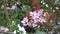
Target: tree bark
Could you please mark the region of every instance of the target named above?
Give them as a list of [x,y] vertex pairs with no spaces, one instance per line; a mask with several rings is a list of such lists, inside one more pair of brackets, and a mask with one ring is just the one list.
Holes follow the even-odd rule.
[[6,8],[6,1],[8,0],[3,0],[3,2],[5,13],[7,21],[8,29],[9,27],[10,31],[12,31],[11,28],[11,26],[9,16],[8,10]]

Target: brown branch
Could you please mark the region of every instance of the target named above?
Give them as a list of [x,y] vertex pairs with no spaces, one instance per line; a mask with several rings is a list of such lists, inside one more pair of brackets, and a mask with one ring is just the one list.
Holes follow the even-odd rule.
[[0,26],[2,26],[2,21],[0,19]]
[[11,28],[11,26],[9,16],[8,10],[6,8],[6,0],[3,0],[3,2],[5,13],[7,21],[8,29],[9,27],[10,31],[12,31]]

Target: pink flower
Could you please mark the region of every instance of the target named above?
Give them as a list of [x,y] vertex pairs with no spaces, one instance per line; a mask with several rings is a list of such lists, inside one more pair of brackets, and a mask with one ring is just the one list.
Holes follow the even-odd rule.
[[9,30],[9,29],[5,27],[1,26],[0,30],[4,32],[10,31]]
[[35,27],[38,25],[36,24],[31,25],[34,27]]
[[38,23],[38,20],[40,19],[34,19],[34,23]]
[[25,21],[21,21],[21,23],[25,23]]
[[31,15],[33,19],[38,18],[40,18],[38,17],[42,15],[44,10],[42,9],[38,10],[33,11],[35,12],[30,12],[30,16]]
[[23,22],[23,26],[29,25],[27,24],[28,22],[28,20],[26,16],[21,22],[22,24]]
[[42,15],[45,17],[48,17],[49,16],[48,12],[46,12]]
[[33,19],[38,18],[40,17],[38,16],[40,16],[38,11],[34,11],[33,14],[35,16],[32,16]]
[[27,26],[29,24],[24,24],[23,22],[23,26]]
[[[39,23],[43,24],[47,22],[46,21],[44,17],[42,17],[43,13],[44,10],[42,9],[38,10],[33,11],[35,12],[30,12],[29,15],[26,16],[21,22],[23,23],[23,26],[27,26],[27,25],[31,27],[31,26],[36,27],[38,24]],[[30,19],[32,16],[32,20],[31,18],[29,22],[27,16],[29,16]],[[30,16],[31,16],[31,17],[30,18]]]
[[46,20],[45,19],[41,17],[40,20],[42,22],[46,22]]
[[5,8],[9,10],[14,10],[18,7],[15,6],[10,7],[12,8],[8,7]]
[[28,22],[28,26],[30,26],[31,28],[32,24],[31,22],[30,22]]
[[28,20],[26,16],[21,22],[24,23],[28,22]]
[[41,18],[40,16],[39,21],[41,24],[46,23],[46,21],[42,16]]
[[40,15],[42,15],[44,10],[42,9],[40,9],[39,12]]
[[11,10],[15,10],[17,7],[16,6],[12,6]]
[[43,16],[46,17],[46,11]]

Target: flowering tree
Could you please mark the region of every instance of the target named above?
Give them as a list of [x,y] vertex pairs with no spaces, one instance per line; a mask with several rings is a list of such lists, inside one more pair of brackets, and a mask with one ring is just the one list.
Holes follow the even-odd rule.
[[[59,8],[60,7],[60,0],[0,0],[0,26],[9,27],[9,29],[15,32],[17,31],[18,32],[18,24],[20,24],[20,26],[19,26],[20,27],[20,26],[24,26],[24,27],[28,25],[30,29],[30,27],[33,27],[32,29],[34,31],[34,27],[38,26],[39,23],[40,26],[47,25],[47,26],[51,27],[51,24],[46,22],[51,22],[52,19],[55,21],[56,24],[58,24],[58,22],[60,17],[59,14],[60,15],[60,8]],[[25,31],[24,28],[22,27],[23,30]],[[7,2],[5,3],[5,1]],[[54,15],[53,17],[52,15]],[[50,24],[50,25],[48,25],[48,24]],[[22,20],[22,23],[21,23]],[[30,11],[32,11],[30,12]],[[34,22],[32,23],[32,22]],[[7,24],[9,24],[7,25]],[[4,1],[4,2],[3,2]],[[43,9],[42,8],[43,8]],[[26,15],[27,14],[27,15]],[[54,17],[55,17],[55,18]],[[54,18],[54,19],[53,18]],[[31,23],[30,23],[31,22]],[[47,23],[47,24],[46,24]],[[20,28],[19,29],[20,29]]]
[[[40,9],[40,10],[35,10],[34,12],[31,12],[26,15],[26,17],[23,18],[23,20],[21,22],[22,23],[25,29],[27,32],[33,32],[34,33],[36,30],[32,28],[36,28],[36,27],[40,29],[41,26],[44,26],[48,28],[50,27],[50,25],[47,25],[54,18],[54,16],[52,16],[53,14],[52,15],[48,14],[48,12],[45,13],[43,12],[44,10],[43,9]],[[32,29],[34,30],[32,31]],[[47,25],[47,26],[46,25]],[[30,29],[31,28],[31,29]]]

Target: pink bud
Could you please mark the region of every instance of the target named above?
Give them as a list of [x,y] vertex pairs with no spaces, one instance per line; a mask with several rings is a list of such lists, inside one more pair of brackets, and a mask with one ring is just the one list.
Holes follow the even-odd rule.
[[15,10],[16,8],[16,6],[12,6],[11,10]]

